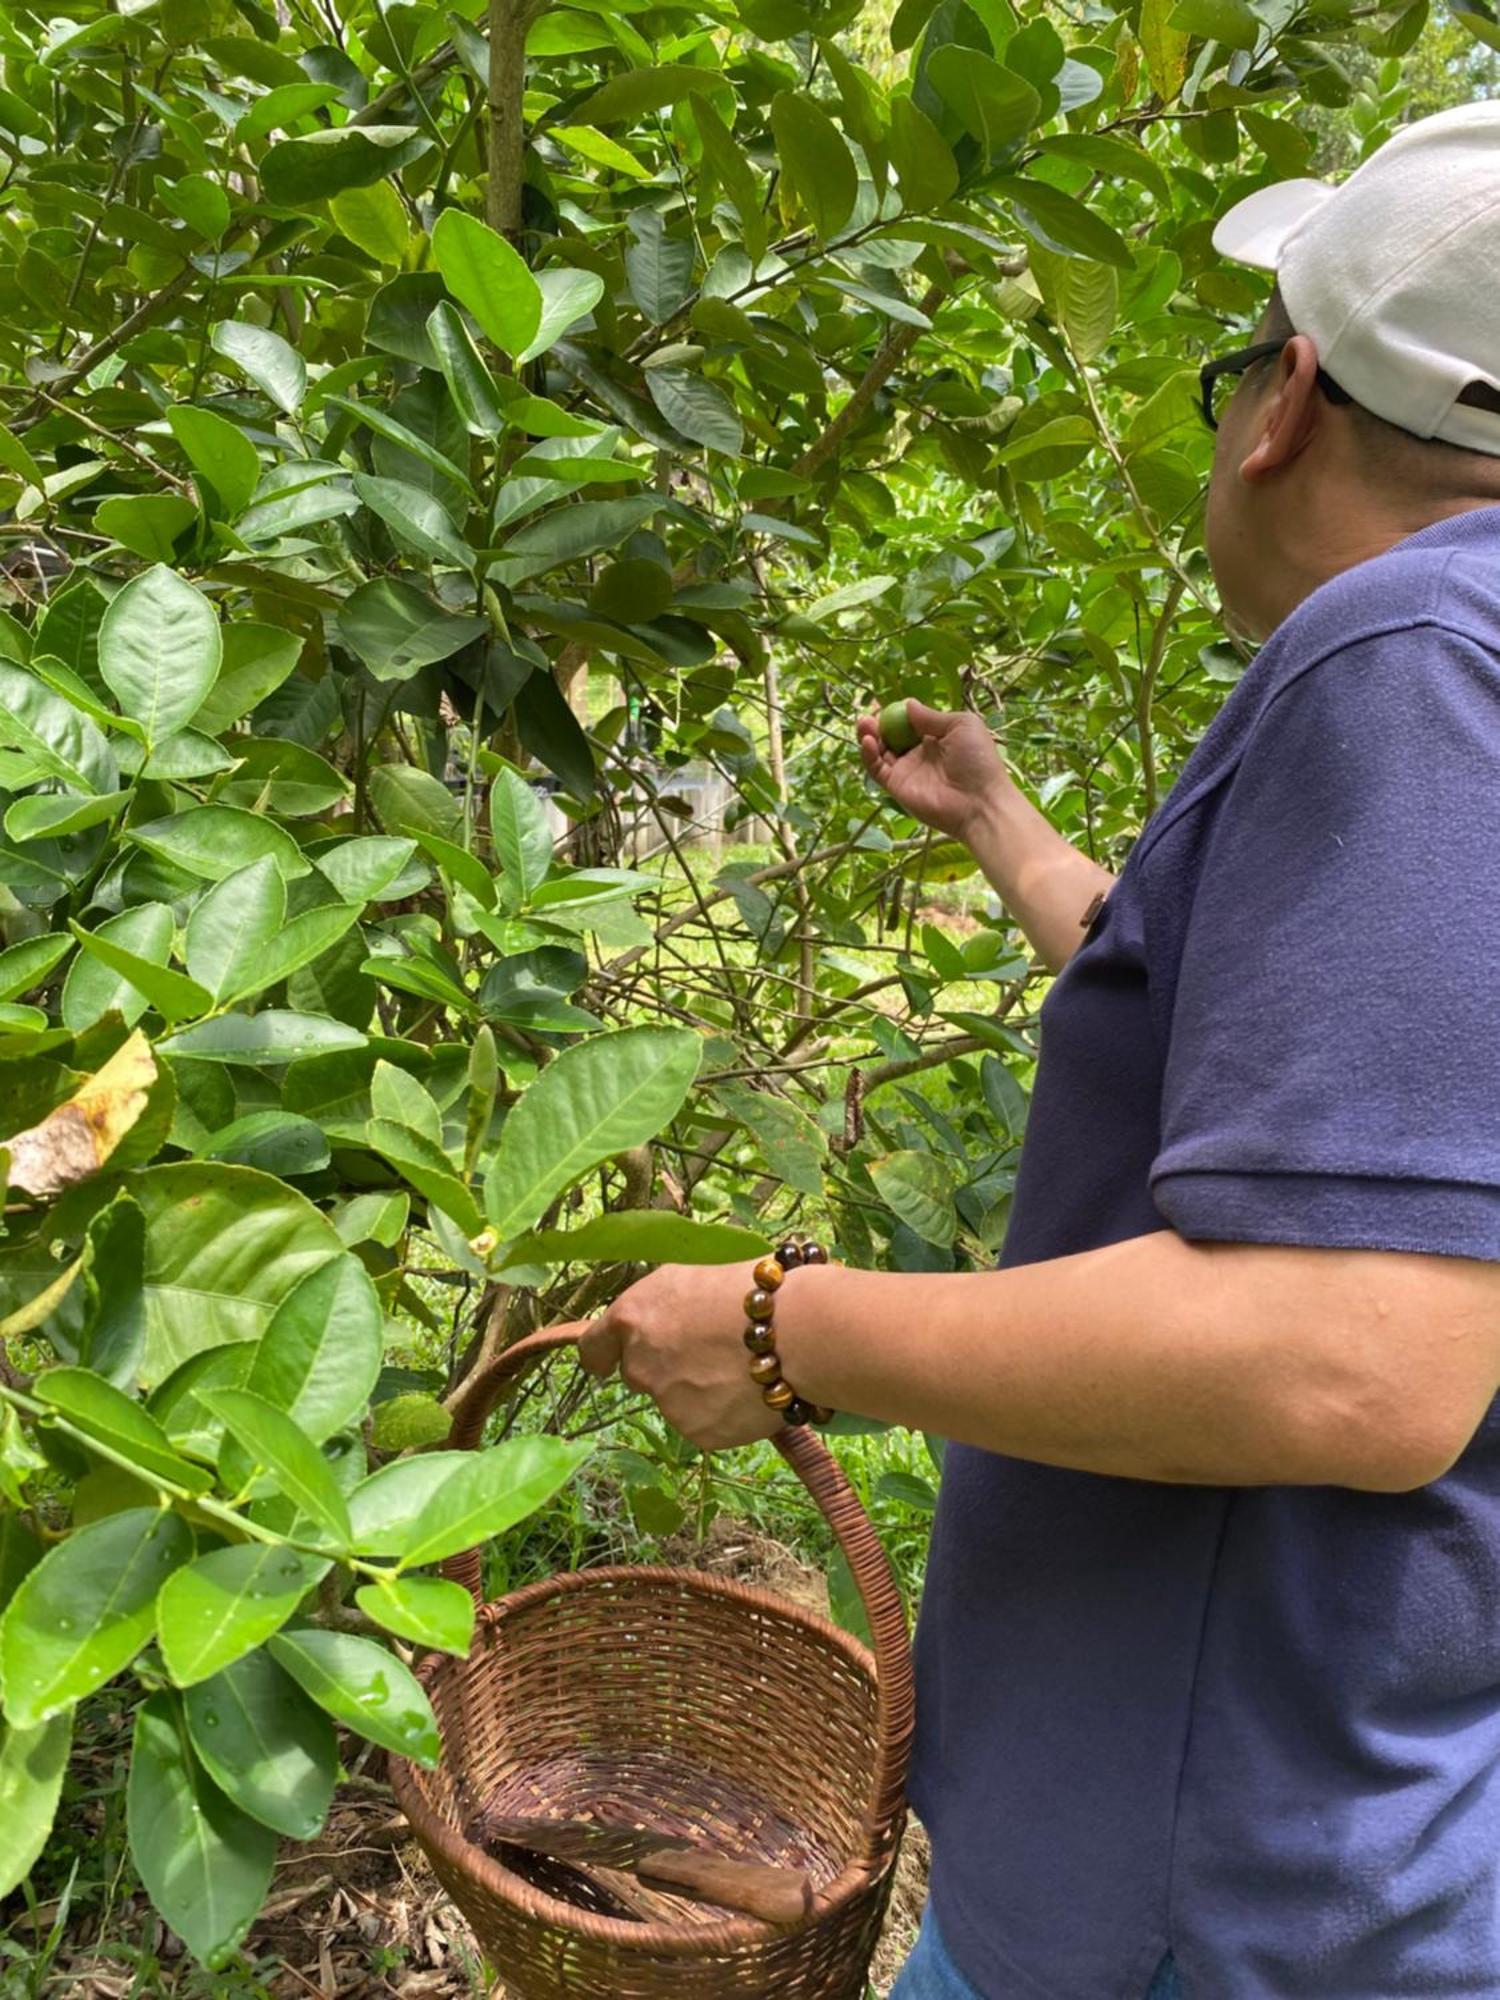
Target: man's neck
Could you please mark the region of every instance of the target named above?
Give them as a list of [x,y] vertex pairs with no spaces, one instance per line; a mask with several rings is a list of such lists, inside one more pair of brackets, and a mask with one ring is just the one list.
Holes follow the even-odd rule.
[[1492,493],[1406,501],[1397,498],[1390,506],[1367,505],[1317,534],[1287,538],[1288,558],[1276,571],[1275,585],[1263,610],[1263,635],[1268,636],[1324,583],[1363,563],[1375,559],[1427,527],[1468,512],[1500,505],[1499,477]]

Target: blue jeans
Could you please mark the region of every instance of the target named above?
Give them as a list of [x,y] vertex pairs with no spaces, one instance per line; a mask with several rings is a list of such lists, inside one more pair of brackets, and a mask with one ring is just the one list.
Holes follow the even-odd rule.
[[[984,2000],[951,1959],[939,1935],[930,1909],[924,1918],[917,1944],[891,1991],[890,2000]],[[1158,1969],[1143,2000],[1187,2000],[1170,1955]]]

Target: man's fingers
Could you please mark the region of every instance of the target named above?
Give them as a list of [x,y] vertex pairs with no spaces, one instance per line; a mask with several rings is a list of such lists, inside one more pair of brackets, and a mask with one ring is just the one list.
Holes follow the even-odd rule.
[[923,735],[945,735],[962,719],[958,714],[934,709],[916,698],[910,697],[907,704],[908,716],[912,725]]
[[607,1313],[592,1324],[580,1338],[578,1351],[582,1366],[588,1371],[600,1377],[607,1377],[617,1372],[621,1361],[622,1345],[621,1337]]

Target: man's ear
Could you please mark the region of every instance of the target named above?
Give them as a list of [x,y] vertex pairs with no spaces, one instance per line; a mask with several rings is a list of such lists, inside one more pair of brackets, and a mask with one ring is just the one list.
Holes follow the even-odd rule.
[[1318,357],[1314,342],[1305,335],[1293,335],[1275,362],[1276,375],[1273,387],[1265,392],[1255,415],[1252,446],[1240,464],[1240,476],[1250,484],[1269,478],[1294,460],[1309,444],[1323,415],[1317,383]]

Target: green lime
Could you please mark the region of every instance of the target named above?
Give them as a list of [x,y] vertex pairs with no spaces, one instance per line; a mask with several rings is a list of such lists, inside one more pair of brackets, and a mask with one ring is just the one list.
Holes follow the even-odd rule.
[[902,698],[883,706],[879,718],[879,731],[883,744],[898,756],[916,747],[919,740],[918,733],[910,720],[907,699]]

